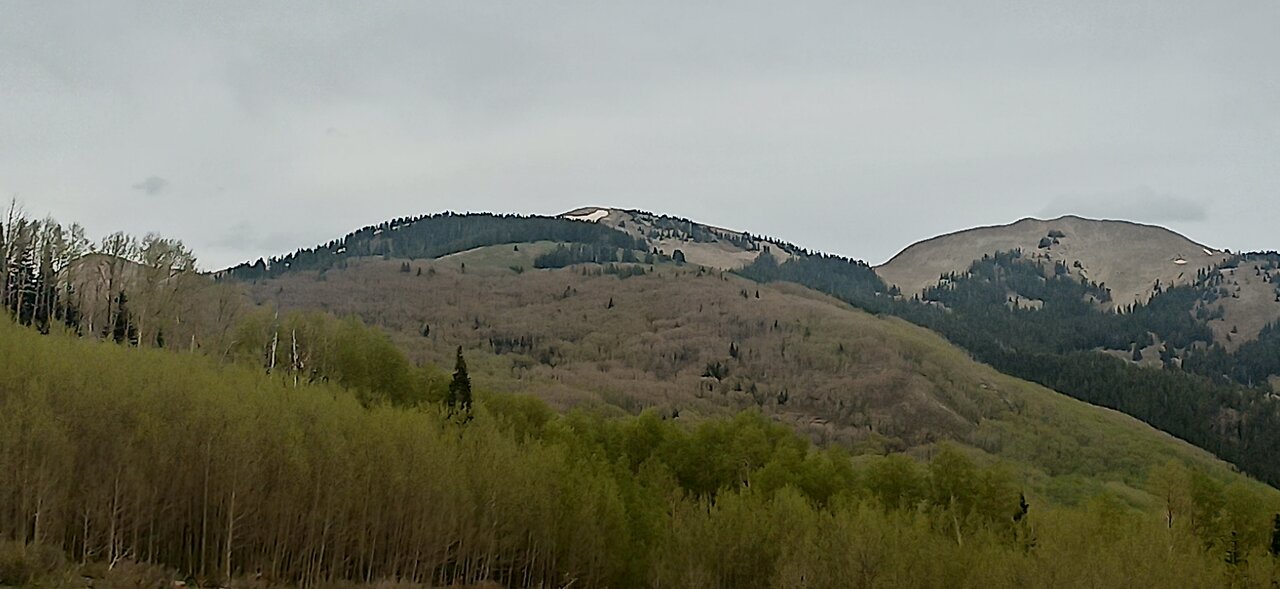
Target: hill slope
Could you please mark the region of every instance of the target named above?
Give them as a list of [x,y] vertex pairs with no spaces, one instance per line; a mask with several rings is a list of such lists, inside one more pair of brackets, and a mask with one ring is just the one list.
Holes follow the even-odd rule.
[[1111,290],[1113,305],[1117,307],[1149,300],[1157,284],[1165,287],[1191,283],[1200,271],[1225,261],[1230,254],[1197,243],[1167,229],[1124,221],[1092,220],[1072,215],[1049,220],[1028,218],[1008,225],[974,228],[940,236],[911,245],[876,270],[885,281],[898,287],[909,297],[937,283],[941,275],[965,272],[973,262],[989,254],[1020,249],[1029,257],[1052,262],[1065,262],[1073,274],[1104,285]]
[[766,250],[782,260],[788,259],[799,250],[793,245],[773,239],[699,223],[686,219],[634,210],[593,207],[584,207],[562,214],[561,218],[601,224],[627,233],[648,243],[649,247],[672,257],[678,249],[688,262],[712,268],[731,270],[748,265]]
[[[1084,506],[1064,508],[1035,495],[1003,465],[983,466],[952,446],[938,449],[926,466],[900,456],[851,458],[838,450],[819,450],[753,413],[689,424],[652,415],[614,419],[578,414],[555,416],[537,403],[499,395],[484,396],[462,419],[433,405],[365,407],[336,383],[298,384],[244,365],[221,365],[202,355],[96,343],[62,333],[47,336],[0,321],[0,473],[0,551],[0,585],[23,587],[181,587],[684,587],[913,586],[1058,587],[1064,579],[1087,579],[1093,586],[1212,587],[1234,578],[1232,586],[1271,587],[1280,574],[1267,551],[1277,495],[1208,463],[1209,475],[1169,463],[1154,471],[1149,482],[1165,499],[1146,512],[1126,510],[1113,493],[1098,494]],[[1180,459],[1197,461],[1174,445],[1155,442]],[[1125,440],[1083,432],[1081,439]],[[1243,564],[1223,560],[1227,549]]]
[[[534,394],[562,408],[587,406],[626,413],[653,407],[670,416],[722,415],[753,407],[816,439],[874,452],[904,450],[927,454],[936,442],[949,439],[1017,463],[1029,486],[1058,500],[1072,502],[1090,489],[1115,488],[1139,504],[1151,499],[1135,487],[1147,468],[1173,458],[1225,472],[1227,468],[1206,453],[1120,414],[1091,406],[981,366],[937,335],[899,320],[875,317],[794,284],[760,285],[729,274],[688,266],[580,265],[558,270],[533,270],[526,267],[531,252],[549,245],[521,244],[487,247],[431,261],[402,262],[365,257],[324,273],[294,272],[249,286],[256,300],[290,309],[320,309],[359,316],[392,331],[398,344],[418,360],[446,364],[459,344],[467,350],[476,380],[495,389]],[[642,276],[620,271],[627,266],[645,268]]]

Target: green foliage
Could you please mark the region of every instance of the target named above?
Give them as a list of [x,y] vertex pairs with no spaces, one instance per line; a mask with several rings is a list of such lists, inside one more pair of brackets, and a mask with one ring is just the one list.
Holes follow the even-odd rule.
[[[206,584],[256,574],[266,583],[308,584],[389,579],[438,587],[491,580],[505,586],[718,587],[970,586],[998,587],[1059,586],[1067,580],[1099,586],[1217,586],[1232,578],[1263,587],[1278,579],[1264,533],[1275,507],[1273,498],[1188,476],[1181,493],[1194,499],[1198,529],[1166,525],[1162,514],[1139,512],[1107,495],[1080,509],[1036,504],[1023,519],[1016,480],[999,465],[984,466],[957,448],[941,447],[928,465],[898,454],[857,464],[840,450],[821,450],[758,413],[690,423],[647,412],[635,418],[605,418],[578,411],[559,418],[533,399],[491,395],[474,406],[474,418],[465,428],[430,406],[362,405],[356,391],[320,381],[304,388],[251,366],[225,366],[198,355],[112,346],[61,336],[43,336],[5,323],[0,326],[0,501],[0,535],[7,539],[0,561],[18,582],[51,567],[28,565],[27,547],[37,545],[114,564],[138,582],[156,583],[171,567]],[[1233,540],[1241,565],[1224,563],[1222,544],[1205,547],[1208,530]]]
[[[534,260],[534,267],[542,269],[553,268],[561,268],[584,263],[609,264],[614,268],[613,273],[617,273],[617,267],[612,265],[617,262],[628,262],[633,263],[637,262],[636,249],[630,249],[607,243],[595,244],[559,244],[552,250],[537,256]],[[635,244],[642,252],[644,244]]]
[[66,566],[65,553],[53,547],[20,542],[0,537],[0,587],[6,586],[25,587],[36,585],[42,580],[53,576]]
[[741,275],[759,282],[787,281],[802,284],[810,288],[833,295],[874,312],[883,311],[887,303],[890,290],[867,263],[830,255],[813,255],[794,257],[781,264],[777,263],[777,258],[766,250],[751,264],[738,271]]
[[446,398],[447,380],[432,367],[414,367],[381,330],[366,326],[356,318],[337,319],[324,312],[294,312],[281,317],[265,309],[247,316],[238,326],[231,357],[244,363],[261,365],[268,373],[280,375],[295,386],[328,382],[333,382],[354,391],[364,404],[389,403],[402,406],[441,402]]

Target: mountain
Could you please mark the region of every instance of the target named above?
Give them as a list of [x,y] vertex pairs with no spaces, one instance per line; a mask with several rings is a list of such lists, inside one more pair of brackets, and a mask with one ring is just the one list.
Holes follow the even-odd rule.
[[[1269,457],[1280,448],[1280,408],[1268,381],[1280,373],[1280,328],[1270,327],[1275,307],[1265,302],[1280,275],[1280,255],[1226,254],[1157,227],[1069,217],[961,232],[912,246],[881,268],[742,232],[636,210],[585,207],[554,217],[451,213],[393,220],[311,249],[231,269],[219,276],[248,280],[258,302],[337,311],[409,335],[422,331],[438,338],[441,325],[469,326],[480,341],[450,339],[442,348],[408,338],[402,344],[418,358],[444,362],[452,345],[487,346],[498,355],[516,348],[533,362],[554,367],[583,361],[593,375],[570,387],[558,372],[543,397],[588,400],[601,391],[627,391],[612,404],[628,409],[742,406],[747,396],[758,406],[800,384],[836,391],[860,386],[846,375],[812,367],[752,375],[717,379],[725,350],[740,350],[743,326],[716,326],[719,343],[675,317],[652,329],[668,338],[689,338],[688,344],[633,349],[617,344],[650,324],[628,321],[620,332],[593,321],[582,328],[611,334],[611,344],[592,340],[587,334],[559,335],[566,317],[593,318],[594,308],[566,316],[575,284],[545,285],[545,270],[562,269],[618,280],[614,298],[626,298],[655,274],[681,284],[713,275],[731,283],[739,276],[760,283],[795,283],[869,313],[896,316],[934,331],[1000,371],[1130,415],[1209,451],[1270,482],[1280,482],[1280,467]],[[798,425],[822,419],[853,444],[880,439],[857,432],[881,418],[891,427],[866,430],[888,439],[886,448],[910,448],[935,435],[958,440],[961,429],[918,427],[946,423],[933,413],[893,406],[848,409],[849,401],[833,397],[827,404],[786,417]],[[466,292],[477,301],[516,286],[545,293],[532,325],[519,331],[485,332],[486,316],[508,309],[498,326],[527,323],[524,298],[509,295],[510,305],[486,302],[459,318]],[[418,282],[386,284],[377,275],[351,280],[378,261],[413,278],[453,277],[427,291],[406,295],[401,289]],[[912,294],[913,284],[896,272],[917,257],[936,282]],[[705,373],[738,401],[708,403],[695,381]],[[646,293],[676,310],[700,300],[691,293],[664,295]],[[435,316],[422,313],[433,291],[453,302]],[[782,359],[795,335],[767,344]],[[627,384],[597,375],[616,368],[630,375]],[[755,287],[740,285],[725,292],[753,299]],[[494,283],[479,287],[468,278],[494,272]],[[767,314],[749,317],[759,327],[779,320]],[[1248,333],[1224,321],[1245,317]],[[597,346],[594,354],[582,354],[585,339]],[[916,408],[945,407],[945,403],[918,402]],[[862,421],[834,418],[852,410]],[[625,398],[645,388],[656,393]],[[402,299],[417,307],[398,310]],[[430,259],[453,266],[422,265]]]
[[1106,285],[1111,290],[1113,307],[1150,300],[1158,285],[1165,287],[1192,283],[1198,273],[1223,262],[1230,256],[1227,252],[1202,245],[1165,228],[1122,221],[1085,219],[1074,215],[1047,220],[1028,218],[1006,225],[974,228],[947,234],[913,244],[875,270],[885,281],[898,287],[909,296],[936,284],[943,275],[965,272],[973,262],[996,252],[1020,250],[1029,258],[1050,263],[1064,262],[1073,276]]
[[[130,576],[232,586],[242,574],[277,583],[391,579],[450,586],[487,580],[510,586],[796,586],[807,582],[951,586],[987,570],[988,586],[1027,586],[1026,579],[1107,578],[1098,585],[1213,586],[1216,578],[1274,580],[1268,548],[1280,541],[1271,515],[1280,509],[1280,485],[1280,403],[1263,379],[1279,372],[1280,329],[1271,324],[1233,350],[1212,342],[1223,304],[1250,285],[1271,285],[1280,255],[1232,255],[1185,284],[1154,286],[1149,300],[1113,307],[1109,287],[1074,274],[1068,262],[1013,250],[986,254],[917,294],[907,295],[865,263],[673,217],[595,207],[555,217],[449,213],[389,221],[312,248],[203,276],[163,253],[186,249],[152,239],[117,256],[34,255],[56,249],[57,239],[16,241],[5,259],[4,302],[19,324],[0,327],[0,473],[0,539],[0,585],[42,585],[46,579],[93,579],[85,584],[135,586]],[[876,549],[875,572],[849,558]],[[61,565],[64,551],[101,564]]]
[[[1280,482],[1280,469],[1272,458],[1280,448],[1280,399],[1274,386],[1280,371],[1280,325],[1274,320],[1280,310],[1280,256],[1271,251],[1231,255],[1209,267],[1202,267],[1189,279],[1181,272],[1168,279],[1177,284],[1152,283],[1150,297],[1116,306],[1111,287],[1092,278],[1084,264],[1045,252],[1072,241],[1065,231],[1041,225],[1032,231],[1019,226],[1012,236],[1001,235],[1008,227],[979,230],[968,246],[982,248],[952,256],[951,267],[967,263],[961,271],[949,270],[920,292],[909,294],[879,280],[884,273],[894,280],[894,268],[868,277],[868,270],[853,261],[826,256],[805,256],[779,264],[764,257],[741,271],[743,275],[765,282],[787,281],[800,283],[872,312],[897,316],[935,331],[1002,372],[1036,382],[1090,403],[1117,409],[1200,446],[1273,483]],[[1154,228],[1132,233],[1134,225],[1080,220],[1071,224],[1126,231],[1134,238],[1112,244],[1108,268],[1111,276],[1150,274],[1155,248],[1137,241],[1142,233],[1155,235],[1155,241],[1178,242],[1171,232]],[[928,249],[944,255],[946,236],[892,262],[896,266]],[[1046,230],[1032,251],[999,249],[1040,233]],[[1251,319],[1254,334],[1224,325],[1227,317]],[[1146,256],[1147,268],[1135,262]]]
[[748,233],[708,225],[681,218],[655,214],[644,211],[595,207],[584,207],[562,214],[560,218],[596,223],[622,231],[646,242],[650,248],[672,257],[678,249],[688,262],[710,268],[733,270],[751,264],[766,250],[783,261],[802,251],[798,247],[781,241]]
[[[644,264],[591,262],[538,270],[535,262],[565,245],[541,241],[485,246],[433,259],[406,260],[363,257],[324,271],[294,271],[247,285],[255,301],[287,311],[318,309],[341,315],[354,315],[390,331],[397,345],[415,361],[446,365],[459,345],[467,353],[476,381],[493,390],[533,394],[564,410],[576,407],[621,414],[651,410],[688,420],[755,409],[819,441],[877,453],[896,451],[926,453],[936,443],[948,439],[1015,464],[1035,491],[1067,503],[1105,485],[1122,488],[1136,501],[1148,501],[1135,485],[1146,467],[1174,457],[1204,465],[1210,456],[1125,416],[1069,399],[1045,388],[999,374],[931,332],[896,319],[876,317],[812,290],[793,284],[760,284],[715,268],[666,261]],[[615,221],[635,228],[634,216]]]
[[[1105,304],[1113,310],[1148,302],[1161,291],[1178,286],[1204,286],[1204,274],[1220,272],[1226,275],[1228,292],[1215,302],[1223,309],[1206,323],[1213,329],[1214,340],[1231,350],[1256,337],[1266,325],[1280,319],[1280,290],[1272,279],[1280,275],[1267,260],[1243,258],[1226,250],[1205,246],[1166,228],[1123,221],[1086,219],[1075,215],[1046,220],[1028,218],[1006,225],[982,227],[953,232],[913,244],[876,269],[877,274],[908,296],[919,295],[948,275],[965,273],[975,261],[1000,252],[1022,251],[1023,258],[1050,266],[1061,264],[1067,276],[1103,285],[1110,295]],[[1040,304],[1037,300],[1013,297],[1018,304]]]

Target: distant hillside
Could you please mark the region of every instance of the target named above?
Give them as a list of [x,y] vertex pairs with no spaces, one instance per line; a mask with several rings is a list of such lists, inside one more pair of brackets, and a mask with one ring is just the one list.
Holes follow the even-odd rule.
[[597,223],[623,231],[647,242],[649,247],[669,256],[674,256],[676,251],[680,251],[688,262],[708,267],[727,270],[740,268],[751,263],[764,251],[769,251],[775,256],[784,260],[802,252],[801,248],[781,241],[748,233],[702,224],[686,219],[641,211],[595,207],[585,207],[560,215],[561,218]]
[[[900,289],[904,297],[929,296],[928,292],[970,271],[971,264],[1001,252],[1021,252],[1021,258],[1053,270],[1054,274],[1100,286],[1101,295],[1092,299],[1101,309],[1120,310],[1147,303],[1162,293],[1183,285],[1194,288],[1201,302],[1195,310],[1197,318],[1210,329],[1206,344],[1217,343],[1230,352],[1257,338],[1265,326],[1280,320],[1280,265],[1275,257],[1264,253],[1236,254],[1202,245],[1165,228],[1122,221],[1086,219],[1070,216],[1049,220],[1025,219],[1012,224],[963,230],[913,244],[875,271],[885,282]],[[1031,308],[1044,302],[1010,289],[1007,303]]]
[[324,270],[342,265],[346,260],[370,256],[409,260],[432,259],[486,246],[546,241],[580,246],[571,253],[539,265],[547,267],[583,262],[629,261],[644,253],[713,268],[734,269],[750,264],[765,250],[783,258],[803,251],[798,247],[775,240],[697,223],[690,220],[638,211],[589,207],[554,217],[474,213],[462,214],[448,213],[396,219],[357,230],[339,239],[286,254],[244,263],[217,273],[219,277],[253,280],[301,270]]
[[557,246],[545,242],[485,247],[439,259],[408,263],[367,257],[321,274],[296,272],[250,285],[255,300],[289,309],[320,309],[357,316],[393,331],[397,343],[419,361],[448,363],[456,346],[464,346],[477,381],[494,389],[535,394],[561,408],[586,407],[633,414],[649,407],[671,417],[726,415],[748,407],[759,410],[816,439],[876,453],[900,450],[926,454],[937,441],[952,440],[1017,463],[1029,485],[1059,501],[1070,502],[1104,486],[1121,490],[1137,504],[1150,499],[1133,486],[1147,467],[1173,457],[1200,464],[1213,462],[1205,453],[1117,413],[1093,407],[984,367],[934,334],[901,321],[874,317],[812,291],[791,285],[763,285],[697,266],[583,264],[556,270],[533,270],[530,262]]
[[[865,390],[860,380],[826,370],[842,362],[780,370],[791,352],[836,318],[803,322],[799,334],[776,316],[754,317],[757,329],[768,327],[769,343],[745,347],[738,339],[762,336],[739,325],[692,325],[692,317],[654,324],[651,316],[616,332],[590,309],[576,312],[574,280],[547,286],[548,275],[621,280],[613,295],[595,303],[610,311],[657,276],[674,283],[672,290],[646,291],[647,302],[685,313],[702,295],[688,289],[710,276],[739,286],[720,293],[751,300],[770,291],[738,280],[737,275],[761,283],[795,282],[868,312],[898,317],[937,332],[994,368],[1098,405],[1119,410],[1208,450],[1266,481],[1280,482],[1280,468],[1271,457],[1280,449],[1280,405],[1269,382],[1280,373],[1280,328],[1272,324],[1279,300],[1280,256],[1226,254],[1155,227],[1071,217],[962,232],[917,244],[877,270],[860,261],[811,252],[783,242],[672,217],[632,210],[586,207],[555,217],[446,214],[396,220],[361,230],[329,244],[235,268],[220,275],[250,281],[258,301],[352,313],[411,337],[403,344],[428,360],[444,362],[457,339],[438,349],[412,337],[438,338],[441,320],[471,327],[498,356],[514,351],[527,357],[516,371],[552,367],[557,375],[535,390],[564,407],[597,402],[601,392],[627,391],[602,402],[630,410],[656,405],[674,412],[788,404],[794,387],[835,391]],[[955,409],[923,397],[908,405],[854,406],[835,395],[800,412],[792,405],[779,416],[819,438],[886,449],[914,448],[938,438],[964,440],[969,433]],[[900,289],[893,270],[922,255],[935,280],[916,293]],[[732,367],[746,348],[758,355],[764,345],[783,362],[757,374]],[[415,280],[387,284],[375,274],[352,280],[380,264]],[[976,254],[965,266],[939,274],[927,251],[946,253],[949,265]],[[487,299],[514,288],[544,293],[540,303],[513,293],[498,305]],[[657,340],[632,337],[647,330],[688,343],[659,349]],[[546,322],[574,323],[581,318],[585,332],[569,336]],[[912,390],[910,369],[883,390]],[[588,367],[591,377],[569,386],[570,366]],[[533,313],[532,327],[492,334],[485,326],[528,324]],[[945,241],[967,241],[978,253],[953,253]],[[851,344],[831,335],[829,344],[842,354]],[[1117,301],[1115,285],[1120,284],[1133,301]],[[509,310],[500,320],[485,320],[499,309]],[[494,282],[478,288],[473,281],[482,276]],[[423,314],[446,300],[438,315]],[[624,363],[616,364],[618,350],[627,350]],[[1182,252],[1196,246],[1202,259]],[[824,350],[805,347],[805,358]],[[607,384],[621,374],[627,383]]]
[[1228,260],[1228,253],[1195,242],[1165,228],[1122,221],[1085,219],[1072,215],[1049,220],[1024,219],[1012,224],[963,230],[912,244],[876,270],[885,281],[898,287],[908,296],[919,293],[938,282],[941,276],[965,272],[973,262],[995,252],[1021,250],[1026,257],[1051,263],[1064,262],[1072,275],[1105,285],[1110,291],[1112,307],[1147,301],[1159,286],[1166,287],[1194,282],[1198,272]]
[[400,218],[360,229],[336,240],[289,254],[245,263],[218,273],[218,276],[249,280],[282,275],[289,272],[309,270],[320,271],[341,266],[346,260],[372,256],[409,260],[430,259],[491,245],[543,241],[578,244],[599,248],[597,255],[607,249],[616,258],[622,250],[647,251],[647,243],[628,234],[603,225],[553,217],[502,215],[484,213],[464,214],[444,213],[434,215]]

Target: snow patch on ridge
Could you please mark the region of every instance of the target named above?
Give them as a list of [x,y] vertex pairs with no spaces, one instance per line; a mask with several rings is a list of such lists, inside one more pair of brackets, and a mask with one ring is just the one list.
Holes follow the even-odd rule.
[[572,215],[564,215],[564,218],[568,219],[595,223],[603,219],[609,215],[610,211],[606,209],[597,209],[589,213]]

